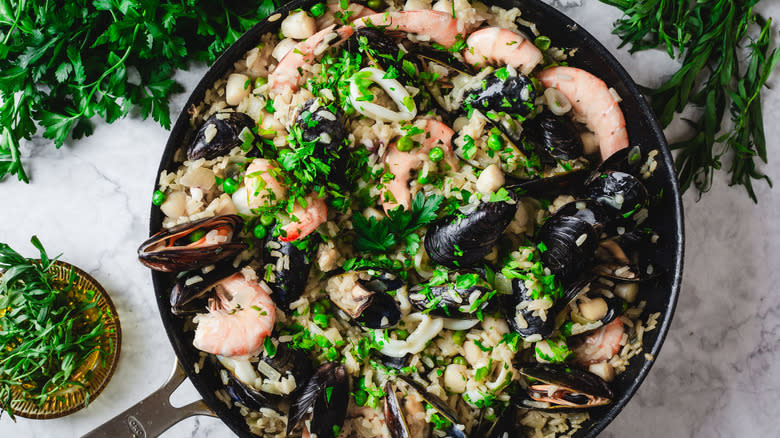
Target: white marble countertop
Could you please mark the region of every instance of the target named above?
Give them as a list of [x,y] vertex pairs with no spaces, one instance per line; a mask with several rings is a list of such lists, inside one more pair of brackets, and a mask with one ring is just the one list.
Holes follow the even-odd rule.
[[[758,205],[753,204],[740,187],[728,187],[724,174],[717,175],[711,192],[698,201],[692,191],[684,195],[687,240],[683,287],[672,328],[650,375],[621,414],[601,435],[607,437],[695,437],[778,436],[780,397],[780,297],[776,285],[780,283],[780,188],[771,191],[765,183],[757,183]],[[0,419],[0,437],[78,437],[142,399],[163,384],[175,358],[158,316],[149,272],[136,261],[135,250],[148,233],[149,204],[156,177],[155,173],[168,133],[151,120],[143,121],[131,116],[112,125],[98,124],[94,135],[56,150],[46,140],[35,138],[25,152],[35,158],[26,165],[34,181],[27,185],[8,180],[0,185],[0,239],[28,256],[36,255],[29,236],[37,234],[51,254],[65,253],[64,259],[90,272],[111,294],[121,318],[123,337],[121,356],[116,375],[94,405],[63,419],[41,421]],[[676,64],[662,52],[651,52],[631,56],[624,50],[617,50],[618,38],[610,34],[611,24],[620,13],[594,0],[555,0],[551,1],[601,40],[616,56],[638,83],[656,85],[673,71]],[[772,122],[780,110],[780,92],[764,90],[764,111],[770,161],[762,170],[780,184],[780,124]],[[193,417],[174,426],[164,437],[229,436],[233,435],[217,418]],[[175,116],[205,69],[201,67],[176,75],[188,92],[177,96],[171,106]],[[187,382],[174,396],[174,405],[182,405],[198,397],[193,387]],[[765,15],[780,18],[780,2],[763,1],[759,7]],[[770,84],[780,86],[780,73],[775,74]]]

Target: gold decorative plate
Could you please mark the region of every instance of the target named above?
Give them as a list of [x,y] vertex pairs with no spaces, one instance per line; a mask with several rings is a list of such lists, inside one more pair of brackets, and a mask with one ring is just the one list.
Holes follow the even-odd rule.
[[[66,262],[56,261],[51,269],[55,282],[61,282],[66,285],[72,268],[76,276],[74,286],[69,294],[74,301],[85,301],[94,300],[103,313],[105,331],[100,341],[105,351],[112,351],[104,360],[99,360],[99,354],[96,350],[73,375],[73,380],[81,382],[84,386],[70,386],[49,397],[42,405],[32,401],[21,401],[12,403],[12,408],[15,415],[32,419],[52,419],[68,415],[85,407],[87,393],[89,393],[88,403],[92,404],[111,378],[115,371],[119,356],[121,343],[121,329],[116,309],[107,292],[96,280],[84,271]],[[96,318],[98,313],[94,308],[87,311],[92,321]],[[14,398],[20,394],[14,393]]]

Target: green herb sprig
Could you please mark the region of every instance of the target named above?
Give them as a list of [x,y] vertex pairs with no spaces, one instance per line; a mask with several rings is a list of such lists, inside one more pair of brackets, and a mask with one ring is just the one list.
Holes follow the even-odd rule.
[[[74,373],[96,350],[103,361],[111,352],[103,349],[100,339],[106,330],[103,321],[103,311],[97,307],[95,301],[73,303],[69,295],[77,275],[73,271],[65,286],[55,283],[51,269],[57,258],[50,259],[38,238],[33,235],[31,242],[40,251],[40,261],[25,258],[4,243],[0,243],[0,270],[4,271],[0,281],[0,407],[13,419],[12,403],[28,399],[42,405],[48,397],[70,386],[84,386],[82,382],[73,379]],[[89,320],[86,312],[92,308],[98,314],[95,321]]]
[[352,217],[354,228],[357,234],[354,245],[359,251],[381,253],[385,252],[400,242],[404,242],[415,249],[419,247],[419,236],[413,234],[416,230],[436,219],[439,208],[444,198],[439,195],[433,195],[426,197],[422,192],[418,192],[412,202],[410,210],[399,207],[388,212],[388,216],[379,220],[373,217],[367,219],[359,212],[355,212]]
[[[682,66],[659,88],[645,90],[652,98],[652,106],[664,127],[690,103],[703,108],[703,114],[699,120],[690,122],[697,133],[694,137],[671,145],[671,149],[679,151],[675,164],[682,191],[694,186],[700,194],[711,189],[714,172],[722,167],[722,158],[727,154],[734,157],[728,171],[731,176],[730,185],[743,185],[752,200],[758,202],[753,186],[754,180],[764,180],[771,186],[771,180],[757,169],[758,161],[768,162],[762,116],[760,92],[780,58],[777,48],[770,50],[771,19],[766,21],[752,10],[759,0],[738,1],[732,0],[701,0],[695,3],[684,0],[600,0],[623,11],[625,16],[615,23],[613,31],[632,52],[663,47],[672,58],[677,54],[682,60]],[[727,108],[733,125],[728,132],[720,134]],[[744,48],[747,52],[747,67],[743,66],[738,55]],[[752,37],[757,26],[760,30],[757,38]]]
[[226,0],[212,1],[185,0],[151,1],[127,0],[89,0],[37,2],[26,0],[0,0],[0,143],[0,179],[15,174],[20,181],[29,182],[20,155],[20,140],[31,138],[40,125],[44,136],[59,147],[71,136],[76,139],[92,134],[94,127],[92,121],[96,116],[111,123],[135,109],[144,119],[150,116],[167,129],[170,125],[169,98],[183,89],[170,78],[175,70],[187,67],[190,61],[211,62],[243,33],[274,10],[279,4],[277,0],[262,0],[258,6],[248,7],[246,2]]

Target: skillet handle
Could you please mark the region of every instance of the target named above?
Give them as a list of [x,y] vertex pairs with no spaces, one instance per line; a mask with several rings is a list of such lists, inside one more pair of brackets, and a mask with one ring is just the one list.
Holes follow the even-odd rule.
[[171,395],[187,377],[177,358],[172,373],[164,385],[144,399],[115,417],[83,436],[82,438],[124,437],[141,438],[151,438],[156,437],[183,419],[196,415],[216,416],[201,399],[179,408],[171,406],[169,400]]

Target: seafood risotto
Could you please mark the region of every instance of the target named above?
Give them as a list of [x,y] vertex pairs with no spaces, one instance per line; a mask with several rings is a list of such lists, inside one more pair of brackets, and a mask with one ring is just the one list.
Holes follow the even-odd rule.
[[266,437],[436,437],[570,436],[586,424],[590,409],[612,403],[610,383],[641,350],[644,332],[654,329],[659,315],[645,313],[640,284],[660,273],[647,261],[660,237],[644,224],[660,195],[645,188],[656,167],[656,150],[644,156],[630,143],[618,94],[598,77],[565,64],[570,51],[556,47],[515,9],[507,10],[464,0],[409,0],[404,4],[329,2],[269,19],[281,22],[279,34],[268,34],[208,91],[202,104],[189,109],[194,136],[176,152],[177,170],[161,173],[154,201],[164,214],[163,230],[140,245],[139,260],[154,270],[178,273],[170,294],[171,312],[187,320],[201,358],[196,373],[208,359],[218,365],[223,386],[216,396],[242,413],[251,432]]

